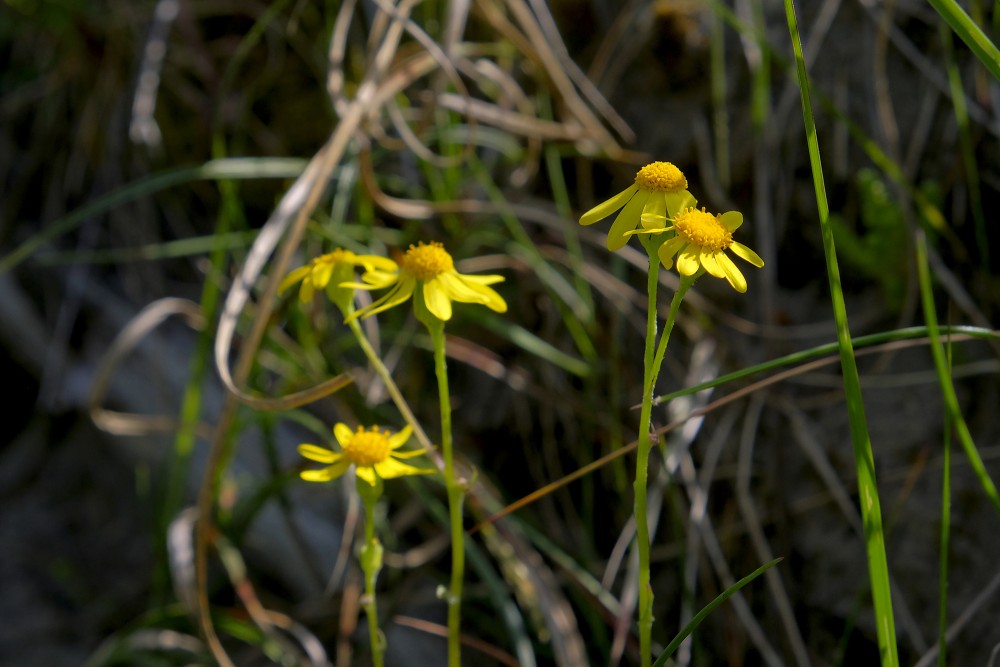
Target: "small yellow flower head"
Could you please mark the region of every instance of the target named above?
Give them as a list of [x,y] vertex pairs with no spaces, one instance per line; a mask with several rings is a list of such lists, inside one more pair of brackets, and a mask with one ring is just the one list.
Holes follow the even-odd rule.
[[300,444],[297,451],[306,459],[331,465],[317,470],[307,470],[299,473],[305,481],[325,482],[340,478],[353,464],[357,476],[372,486],[376,485],[378,479],[390,479],[403,476],[434,473],[434,469],[418,468],[400,461],[420,455],[426,450],[397,451],[407,442],[413,430],[408,426],[395,435],[374,425],[368,430],[360,426],[353,432],[346,424],[338,423],[332,430],[343,452],[335,452],[323,447],[310,444]]
[[616,210],[621,209],[608,234],[607,245],[610,250],[618,250],[626,244],[630,232],[640,227],[647,230],[664,228],[669,217],[688,207],[694,206],[697,202],[687,189],[687,180],[682,171],[670,162],[657,162],[649,163],[637,172],[634,184],[617,195],[596,206],[581,216],[579,224],[590,225],[608,216]]
[[439,242],[425,243],[410,246],[397,268],[388,271],[377,268],[364,272],[361,283],[348,283],[343,286],[361,289],[382,289],[391,287],[390,291],[370,305],[358,311],[355,316],[365,318],[403,303],[409,299],[418,287],[422,289],[422,296],[428,311],[440,320],[447,321],[452,317],[452,302],[478,303],[500,313],[506,312],[507,305],[503,298],[488,286],[505,280],[501,275],[468,275],[459,273],[454,267],[454,260]]
[[281,293],[300,280],[299,297],[303,303],[311,302],[316,291],[326,289],[329,298],[344,311],[353,298],[353,290],[343,288],[340,284],[353,279],[355,266],[360,266],[366,270],[394,270],[397,266],[390,259],[372,255],[358,255],[346,249],[336,249],[331,252],[314,258],[309,263],[290,272],[278,286]]
[[678,272],[684,276],[695,276],[700,269],[718,278],[725,278],[733,288],[742,293],[746,292],[747,284],[743,274],[725,252],[729,251],[759,268],[764,265],[763,260],[750,248],[733,240],[733,233],[742,225],[743,217],[741,213],[732,211],[718,215],[709,213],[704,209],[686,208],[672,218],[673,224],[662,229],[635,231],[629,234],[655,234],[673,231],[675,235],[659,246],[658,255],[665,268],[671,269],[675,254]]

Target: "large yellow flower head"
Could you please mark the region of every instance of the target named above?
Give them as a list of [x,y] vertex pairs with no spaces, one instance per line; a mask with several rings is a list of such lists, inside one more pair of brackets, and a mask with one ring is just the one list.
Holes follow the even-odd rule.
[[330,465],[317,470],[307,470],[299,473],[305,481],[324,482],[340,478],[353,464],[357,476],[375,487],[378,477],[384,480],[403,476],[434,473],[434,469],[418,468],[400,461],[423,454],[425,450],[398,451],[410,438],[413,429],[409,426],[395,434],[373,426],[367,430],[360,426],[354,432],[345,424],[339,423],[334,426],[333,432],[343,451],[337,452],[312,444],[299,444],[298,449],[299,454],[310,460]]
[[682,171],[671,163],[658,161],[648,164],[637,172],[634,184],[620,193],[589,210],[580,217],[580,224],[589,225],[605,218],[615,211],[621,209],[608,234],[607,247],[612,251],[620,249],[627,243],[628,233],[640,227],[647,230],[664,228],[668,218],[685,208],[696,205],[696,201],[687,188],[687,180]]
[[351,251],[343,249],[336,249],[331,252],[314,258],[309,263],[290,272],[279,285],[279,293],[300,281],[299,298],[304,303],[311,302],[316,291],[326,290],[328,297],[343,310],[347,310],[347,306],[353,299],[353,291],[341,285],[353,279],[355,266],[361,266],[367,271],[378,270],[391,271],[396,269],[396,265],[391,259],[373,255],[358,255]]
[[750,248],[733,240],[733,233],[742,225],[743,217],[741,213],[732,211],[721,214],[712,214],[703,209],[687,208],[670,219],[673,224],[662,229],[631,232],[635,234],[658,234],[672,231],[676,234],[659,246],[658,256],[666,269],[672,268],[675,254],[678,272],[683,276],[695,276],[701,269],[713,276],[726,279],[736,291],[743,293],[747,290],[746,280],[737,266],[726,254],[727,250],[759,268],[764,266],[763,260]]
[[418,245],[411,245],[396,269],[386,270],[376,267],[365,272],[362,276],[362,283],[349,283],[343,286],[364,289],[382,289],[391,287],[390,291],[370,305],[358,311],[355,316],[365,318],[405,302],[420,288],[423,301],[428,311],[440,320],[447,321],[452,317],[452,301],[481,304],[499,313],[507,312],[507,305],[503,298],[488,286],[505,280],[501,275],[465,275],[455,270],[452,256],[438,242],[422,243]]

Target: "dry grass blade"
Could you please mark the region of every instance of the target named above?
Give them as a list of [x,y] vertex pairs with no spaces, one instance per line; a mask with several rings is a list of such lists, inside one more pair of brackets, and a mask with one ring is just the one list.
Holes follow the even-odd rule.
[[[156,432],[173,432],[180,428],[180,423],[176,418],[164,415],[143,415],[119,412],[102,407],[116,370],[123,360],[150,334],[167,319],[174,316],[181,317],[192,329],[201,330],[205,324],[199,306],[190,300],[175,298],[165,298],[154,302],[146,307],[131,320],[114,339],[98,364],[87,399],[87,408],[96,426],[110,433],[126,436],[138,436]],[[195,430],[200,437],[210,436],[210,426],[198,425]]]

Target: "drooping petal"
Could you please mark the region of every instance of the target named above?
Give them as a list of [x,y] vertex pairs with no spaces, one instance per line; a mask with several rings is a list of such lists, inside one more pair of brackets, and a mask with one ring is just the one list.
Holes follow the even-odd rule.
[[320,289],[324,288],[330,281],[334,268],[335,263],[327,261],[314,263],[311,276],[311,280],[315,288]]
[[667,220],[665,198],[659,193],[653,193],[648,199],[644,207],[640,218],[641,226],[648,230],[666,228],[666,218]]
[[688,245],[677,257],[677,269],[680,274],[686,276],[693,276],[698,270],[700,265],[698,260],[701,249],[701,246]]
[[726,254],[720,252],[717,258],[719,263],[725,272],[726,278],[730,285],[738,292],[743,293],[747,292],[747,284],[745,278],[738,268]]
[[396,450],[408,441],[412,434],[413,430],[411,426],[407,425],[403,429],[389,437],[390,449],[392,450]]
[[436,469],[430,469],[420,468],[389,458],[384,461],[374,464],[374,468],[378,475],[384,479],[391,479],[403,476],[434,473]]
[[314,461],[327,464],[334,463],[340,459],[342,455],[327,448],[318,446],[311,444],[300,444],[297,449],[298,453],[305,458]]
[[318,482],[327,482],[338,478],[344,474],[350,465],[349,461],[345,459],[325,468],[314,470],[305,470],[300,473],[300,477],[305,481]]
[[440,281],[440,275],[424,282],[423,287],[423,294],[424,302],[427,308],[434,316],[443,321],[449,321],[452,315],[452,309],[451,300],[447,289]]
[[623,247],[627,242],[626,232],[634,229],[639,226],[641,213],[650,195],[649,191],[639,191],[622,209],[612,225],[607,238],[607,246],[609,250],[615,251]]
[[302,303],[308,303],[312,301],[315,293],[315,287],[311,280],[311,276],[307,276],[302,282],[299,292],[299,298]]
[[[507,303],[500,294],[482,282],[478,284],[474,281],[468,280],[473,277],[459,274],[455,274],[455,278],[464,285],[466,289],[472,290],[477,295],[473,303],[479,303],[486,306],[497,313],[505,313],[507,310]],[[444,278],[445,274],[440,277]]]
[[666,269],[670,269],[673,264],[673,256],[687,244],[686,240],[679,236],[675,236],[662,244],[658,250],[658,254],[662,264]]
[[450,297],[454,300],[467,303],[481,303],[485,301],[486,297],[482,292],[483,286],[465,280],[466,277],[454,272],[447,272],[441,274],[435,278],[448,293]]
[[404,275],[388,293],[370,305],[356,312],[352,317],[360,317],[364,319],[400,304],[409,299],[412,295],[416,285],[416,279]]
[[725,229],[730,232],[734,232],[743,224],[743,214],[737,211],[730,211],[720,215],[719,220]]
[[344,423],[336,423],[333,429],[334,436],[342,448],[347,448],[354,436],[354,431]]
[[633,184],[625,190],[611,198],[597,205],[582,215],[579,221],[581,225],[590,225],[606,217],[626,204],[633,195],[639,190],[638,186]]
[[725,278],[724,270],[720,267],[716,259],[716,252],[703,247],[699,255],[699,260],[701,264],[710,275],[719,278]]
[[370,466],[356,466],[356,475],[372,486],[376,486],[377,480],[374,468]]
[[697,200],[692,196],[690,192],[686,190],[678,192],[669,192],[665,193],[665,205],[669,216],[674,217],[680,212],[687,208],[692,208],[696,206]]
[[354,263],[363,267],[366,272],[376,271],[390,273],[394,273],[398,271],[398,266],[395,261],[386,257],[375,255],[360,255],[353,258]]
[[760,268],[764,266],[764,261],[750,248],[740,243],[734,241],[729,248],[733,253],[757,267]]
[[312,270],[311,265],[305,265],[294,270],[284,277],[280,284],[278,289],[279,293],[283,292],[292,285],[304,279]]

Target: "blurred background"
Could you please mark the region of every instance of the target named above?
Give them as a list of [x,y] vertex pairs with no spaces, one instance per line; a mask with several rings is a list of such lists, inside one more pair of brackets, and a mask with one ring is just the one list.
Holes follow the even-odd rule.
[[[766,259],[760,271],[743,264],[750,288],[743,296],[709,275],[685,299],[656,393],[662,395],[775,358],[836,341],[828,281],[783,3],[770,0],[493,0],[408,2],[1,0],[0,16],[0,376],[7,379],[0,442],[0,664],[21,666],[214,664],[192,620],[191,515],[225,394],[210,353],[221,311],[264,225],[288,219],[295,182],[326,186],[288,269],[336,246],[394,256],[420,240],[442,240],[465,273],[503,273],[507,315],[463,307],[447,327],[456,445],[479,482],[469,505],[470,524],[634,441],[641,390],[646,257],[637,243],[613,255],[604,246],[608,222],[580,228],[579,214],[631,184],[638,167],[666,159],[683,169],[700,206],[744,212],[739,238]],[[711,408],[668,432],[653,460],[655,639],[661,647],[713,596],[772,557],[784,562],[710,616],[677,656],[678,665],[876,664],[876,644],[847,415],[836,351],[817,356],[828,361],[764,386],[765,372],[666,402],[653,411],[656,427]],[[797,6],[817,114],[818,133],[852,335],[889,334],[924,324],[913,250],[917,229],[927,234],[940,323],[997,329],[1000,253],[994,215],[1000,186],[998,84],[926,3],[915,0],[814,0]],[[404,424],[329,302],[302,303],[289,293],[278,297],[245,387],[256,396],[280,396],[348,372],[355,384],[301,409],[239,411],[226,430],[209,590],[216,627],[236,664],[369,664],[351,543],[359,512],[348,485],[309,486],[297,479],[299,442],[328,442],[332,423]],[[625,455],[552,491],[472,538],[463,631],[481,643],[465,650],[466,664],[637,664],[630,620],[633,456]],[[930,350],[918,342],[859,348],[859,364],[880,490],[902,663],[931,665],[936,659],[943,452],[950,438]],[[445,643],[432,630],[445,616],[434,590],[449,574],[441,485],[418,480],[387,485],[383,537],[388,552],[380,600],[392,665],[443,665]],[[948,665],[988,664],[1000,645],[1000,534],[997,513],[958,447],[952,447]],[[958,337],[950,353],[961,410],[989,474],[1000,476],[998,340]],[[432,439],[438,432],[430,342],[405,308],[397,308],[366,329]],[[252,298],[235,319],[230,362],[238,356],[272,267],[250,274]],[[332,166],[316,159],[358,98],[370,93],[344,150]],[[996,41],[997,6],[974,0],[964,6]],[[660,309],[665,314],[677,273],[662,271]]]

